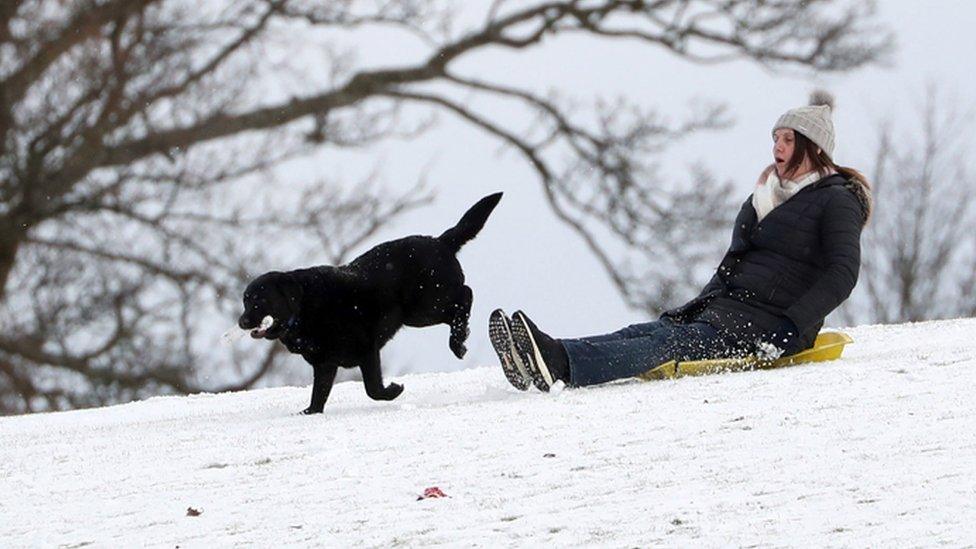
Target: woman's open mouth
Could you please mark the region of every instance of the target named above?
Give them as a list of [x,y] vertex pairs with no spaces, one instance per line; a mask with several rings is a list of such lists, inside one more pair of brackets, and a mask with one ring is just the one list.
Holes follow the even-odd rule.
[[775,162],[774,164],[776,168],[776,173],[781,176],[785,170],[787,161],[778,157],[774,157]]

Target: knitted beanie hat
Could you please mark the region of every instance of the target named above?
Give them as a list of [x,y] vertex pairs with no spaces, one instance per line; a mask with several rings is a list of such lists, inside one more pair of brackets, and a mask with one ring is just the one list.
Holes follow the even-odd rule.
[[833,96],[827,92],[818,90],[812,93],[810,99],[810,105],[789,110],[780,117],[774,126],[773,132],[781,128],[789,128],[799,132],[812,141],[825,152],[832,159],[835,141],[834,128],[831,117],[834,101]]

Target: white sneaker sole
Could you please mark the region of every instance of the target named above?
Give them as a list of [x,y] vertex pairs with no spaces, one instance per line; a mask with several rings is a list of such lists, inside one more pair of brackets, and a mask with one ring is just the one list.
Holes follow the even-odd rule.
[[509,321],[500,308],[491,313],[489,320],[489,339],[501,363],[505,376],[512,386],[521,391],[526,391],[533,384],[532,379],[521,359],[513,339]]
[[[555,382],[543,358],[529,326],[521,312],[516,312],[513,318],[512,327],[513,337],[524,361],[528,363],[528,370],[533,382],[538,389],[544,392],[548,392]],[[523,341],[524,345],[518,345]]]

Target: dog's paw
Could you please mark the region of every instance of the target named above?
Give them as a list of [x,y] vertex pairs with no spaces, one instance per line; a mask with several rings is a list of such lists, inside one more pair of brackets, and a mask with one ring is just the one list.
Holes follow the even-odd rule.
[[310,406],[300,412],[300,415],[308,415],[319,414],[323,413],[323,409],[321,408],[316,409]]
[[450,347],[453,353],[458,359],[462,359],[465,355],[467,351],[465,344],[460,341],[451,339],[450,343]]
[[402,385],[396,383],[392,383],[386,388],[384,395],[386,400],[392,400],[398,397],[402,393],[404,388]]
[[371,399],[379,401],[388,401],[396,398],[403,392],[403,386],[396,383],[392,383],[385,387],[371,389],[367,387],[366,393]]

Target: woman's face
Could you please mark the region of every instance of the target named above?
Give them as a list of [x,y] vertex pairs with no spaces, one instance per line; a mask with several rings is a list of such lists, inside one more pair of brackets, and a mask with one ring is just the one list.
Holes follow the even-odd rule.
[[776,172],[780,178],[785,178],[785,170],[788,163],[794,152],[795,142],[794,130],[787,128],[776,129],[773,135],[774,142],[773,153]]
[[778,176],[783,179],[795,179],[800,176],[804,175],[813,169],[813,165],[810,159],[805,154],[800,164],[795,169],[788,173],[786,173],[787,166],[795,151],[795,134],[794,130],[787,128],[780,128],[775,131],[773,135],[774,142],[773,153],[776,171]]

